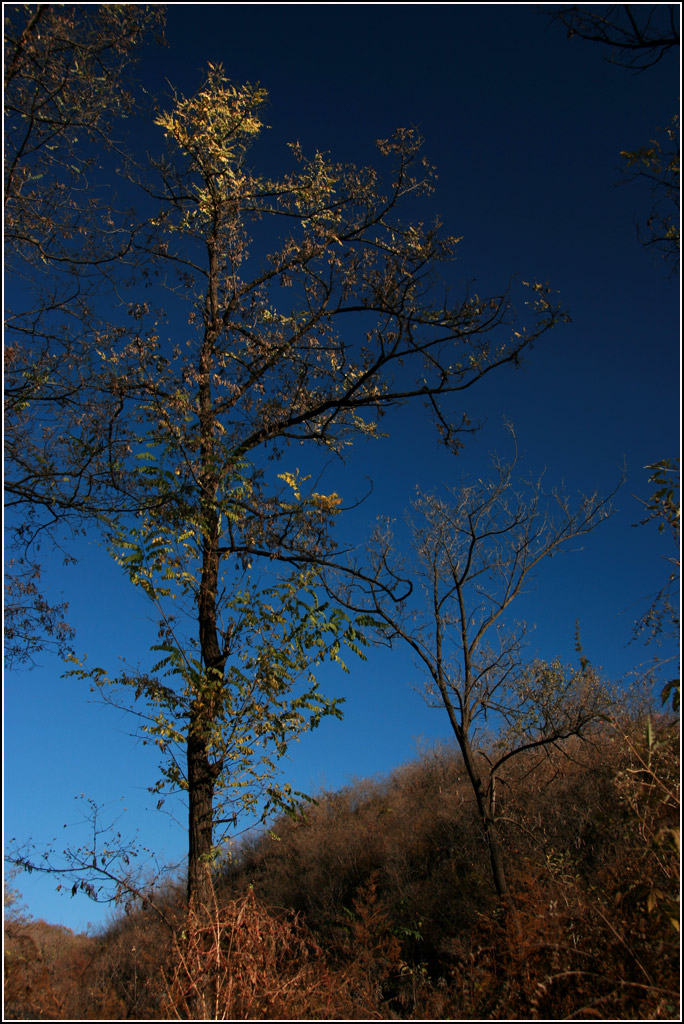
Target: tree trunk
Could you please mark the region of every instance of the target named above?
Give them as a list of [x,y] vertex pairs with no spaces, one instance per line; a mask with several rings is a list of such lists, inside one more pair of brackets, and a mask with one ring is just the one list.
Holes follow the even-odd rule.
[[189,804],[189,835],[187,892],[189,908],[201,917],[211,909],[211,856],[213,844],[213,813],[214,773],[206,752],[206,743],[200,721],[191,725],[187,746],[187,769]]
[[203,343],[199,354],[198,377],[198,392],[200,439],[200,455],[199,498],[203,536],[202,551],[202,572],[198,596],[197,616],[200,647],[206,680],[207,691],[201,686],[192,705],[188,732],[187,753],[189,812],[188,906],[201,918],[210,911],[212,891],[211,878],[211,857],[213,845],[213,802],[215,782],[221,768],[210,761],[210,753],[214,711],[211,690],[223,674],[226,658],[221,649],[217,624],[217,595],[220,560],[219,548],[220,536],[219,516],[216,507],[219,483],[214,464],[214,443],[217,426],[211,388],[215,344],[220,328],[217,293],[218,269],[216,250],[217,219],[208,244],[208,283],[205,301],[206,317]]
[[488,850],[493,881],[498,896],[503,899],[510,895],[505,873],[503,851],[500,841],[495,817],[493,811],[493,803],[491,791],[487,792],[473,755],[472,749],[466,736],[461,733],[457,735],[466,767],[475,795]]
[[503,851],[499,840],[497,827],[493,818],[483,817],[483,827],[487,842],[491,868],[494,883],[498,896],[503,899],[510,895],[505,873]]
[[211,858],[213,846],[213,802],[216,779],[221,769],[219,764],[211,762],[210,753],[214,711],[211,691],[217,676],[222,676],[226,661],[220,650],[216,618],[216,594],[218,574],[218,533],[217,518],[213,515],[212,532],[205,542],[203,573],[200,587],[198,616],[200,643],[209,692],[199,692],[192,707],[187,740],[187,773],[189,808],[188,903],[199,916],[211,908]]
[[188,963],[195,965],[190,979],[192,986],[187,998],[190,1019],[213,1019],[216,1000],[216,979],[211,968],[214,937],[212,922],[214,915],[214,896],[211,870],[213,842],[213,802],[215,779],[215,771],[207,753],[206,722],[200,709],[191,720],[187,744],[187,770],[189,805],[189,835],[187,888],[188,916],[184,934]]

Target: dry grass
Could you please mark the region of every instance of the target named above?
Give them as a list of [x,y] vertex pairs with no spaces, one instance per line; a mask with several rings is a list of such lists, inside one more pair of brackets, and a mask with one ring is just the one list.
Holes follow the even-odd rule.
[[512,897],[506,906],[497,902],[491,885],[485,847],[458,757],[439,750],[380,782],[362,782],[339,793],[326,795],[302,820],[277,822],[278,843],[265,836],[243,847],[237,864],[216,878],[213,904],[188,918],[180,885],[162,894],[173,933],[149,912],[119,918],[100,936],[88,938],[42,924],[17,921],[6,925],[5,1010],[6,1019],[677,1019],[679,1007],[679,726],[665,721],[616,723],[596,736],[592,747],[574,743],[537,763],[532,758],[514,763],[501,787],[500,804]]

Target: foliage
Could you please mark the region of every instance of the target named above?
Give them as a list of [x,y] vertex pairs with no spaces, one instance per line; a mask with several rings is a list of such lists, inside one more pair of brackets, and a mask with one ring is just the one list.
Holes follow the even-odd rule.
[[97,977],[93,970],[95,957],[92,940],[84,935],[76,935],[69,929],[39,921],[6,923],[4,934],[4,1018],[15,1020],[119,1019],[125,1011],[125,1004],[113,994],[110,978]]
[[[87,170],[95,165],[95,154],[110,147],[113,121],[132,112],[134,101],[126,73],[147,31],[163,24],[163,12],[149,5],[93,5],[89,11],[77,5],[9,4],[4,7],[5,21],[5,239],[11,253],[26,261],[58,266],[61,261],[91,266],[93,241],[103,242],[102,230],[93,238],[88,208],[94,197],[88,189]],[[95,263],[117,254],[116,246],[110,253],[99,252]]]
[[41,569],[39,564],[24,557],[9,560],[5,582],[4,602],[5,606],[4,625],[4,636],[6,664],[11,670],[19,665],[34,664],[34,654],[40,649],[53,649],[64,658],[73,653],[72,641],[75,635],[73,629],[66,620],[67,603],[51,604],[40,590]]
[[[602,45],[610,50],[609,62],[639,73],[651,68],[680,45],[678,5],[664,4],[648,5],[640,4],[637,9],[630,5],[610,5],[601,10],[592,10],[574,5],[554,12],[553,17],[566,26],[569,38],[576,37]],[[679,119],[676,114],[668,127],[659,129],[656,136],[636,150],[621,151],[630,179],[641,179],[648,183],[653,199],[652,208],[647,220],[645,234],[639,229],[639,238],[645,247],[654,247],[671,264],[673,273],[680,259],[679,198],[680,158]]]
[[[74,669],[139,716],[145,736],[167,756],[158,786],[186,789],[189,803],[189,893],[208,906],[208,866],[216,852],[214,830],[236,822],[239,808],[254,808],[264,790],[271,804],[293,804],[295,795],[275,784],[276,762],[299,731],[338,711],[340,702],[321,697],[311,670],[324,658],[338,660],[341,644],[359,652],[365,623],[319,602],[316,571],[334,556],[332,529],[342,501],[285,458],[294,442],[342,457],[356,438],[377,435],[377,421],[388,407],[417,398],[429,404],[444,443],[457,450],[467,417],[452,419],[444,400],[519,357],[540,336],[566,318],[547,285],[529,284],[528,323],[518,323],[508,293],[488,298],[468,294],[457,303],[435,289],[437,269],[453,261],[458,239],[405,219],[402,210],[430,193],[435,173],[421,154],[418,132],[402,130],[377,145],[388,172],[333,162],[326,154],[306,155],[298,142],[289,146],[293,169],[277,178],[253,171],[246,160],[261,132],[266,92],[257,86],[231,84],[220,65],[209,65],[204,86],[154,116],[169,149],[144,172],[125,149],[120,153],[128,183],[141,186],[149,216],[121,215],[99,199],[97,165],[111,120],[131,111],[134,96],[123,87],[125,68],[144,31],[162,19],[157,9],[102,7],[17,9],[8,20],[9,165],[6,185],[15,262],[27,273],[35,300],[9,317],[13,338],[8,348],[8,491],[11,507],[27,510],[15,534],[29,561],[42,534],[53,526],[97,521],[115,560],[155,604],[160,619],[156,666],[112,679],[104,669]],[[125,323],[107,321],[107,295],[141,280],[157,288],[153,302],[129,302]],[[363,342],[348,330],[356,319]]]
[[[319,602],[309,571],[303,571],[262,590],[245,583],[244,589],[236,589],[224,606],[230,617],[230,664],[221,676],[203,670],[200,653],[191,639],[180,640],[167,616],[162,617],[166,627],[163,641],[152,649],[162,656],[149,674],[133,673],[110,679],[102,669],[75,668],[72,673],[95,682],[106,702],[129,711],[133,702],[145,743],[153,742],[164,756],[160,779],[150,790],[158,794],[188,790],[189,784],[183,754],[199,704],[203,709],[209,726],[204,735],[214,780],[213,828],[215,856],[230,826],[234,829],[245,811],[264,821],[274,809],[295,809],[303,795],[278,782],[279,759],[285,756],[290,743],[330,714],[341,719],[341,699],[325,698],[319,691],[313,670],[326,659],[344,666],[339,653],[343,645],[362,655],[360,645],[366,642],[358,627],[343,613]],[[143,571],[136,546],[128,541],[124,550],[135,550],[123,557],[134,576]],[[180,578],[180,589],[196,582],[186,567]],[[148,582],[148,592],[160,606],[160,588]]]
[[646,145],[634,151],[622,151],[621,155],[625,161],[632,178],[643,179],[648,183],[653,199],[653,205],[646,224],[646,235],[639,234],[643,245],[652,246],[673,264],[673,271],[678,264],[680,251],[679,203],[680,191],[680,165],[679,118],[676,114],[671,123]]
[[114,275],[124,275],[137,225],[130,212],[115,211],[109,198],[112,181],[102,182],[102,163],[116,152],[114,129],[136,107],[128,78],[131,64],[149,33],[163,24],[163,10],[147,5],[53,5],[6,4],[3,9],[5,21],[5,126],[4,231],[6,270],[4,412],[4,483],[9,547],[17,550],[5,578],[6,654],[14,667],[33,663],[32,652],[51,646],[61,655],[70,652],[71,629],[64,620],[65,604],[51,605],[41,586],[41,543],[67,544],[72,533],[105,509],[120,511],[127,503],[114,495],[117,455],[121,450],[121,395],[110,391],[111,379],[96,353],[115,332],[96,309],[98,298],[112,289]]
[[675,493],[679,491],[679,458],[675,459],[663,459],[644,468],[652,471],[648,481],[658,487],[652,494],[647,502],[643,502],[647,511],[645,518],[640,521],[640,526],[652,521],[657,521],[658,532],[662,533],[667,529],[671,530],[677,542],[680,538],[680,503]]
[[[230,84],[220,66],[210,64],[204,86],[191,98],[175,97],[173,106],[154,119],[168,141],[168,156],[156,160],[142,186],[158,211],[134,242],[135,257],[150,281],[172,291],[169,313],[148,303],[131,303],[129,329],[110,334],[98,351],[101,373],[109,375],[108,394],[121,405],[122,444],[114,449],[115,478],[136,516],[100,516],[109,549],[132,581],[155,603],[159,617],[158,661],[150,672],[130,672],[115,679],[118,700],[141,716],[146,737],[169,755],[160,784],[187,790],[189,805],[189,894],[208,907],[207,867],[217,851],[214,830],[236,821],[239,808],[253,808],[264,788],[271,803],[292,803],[294,794],[273,784],[277,761],[298,732],[339,711],[339,702],[320,697],[312,674],[300,688],[300,679],[325,658],[338,660],[341,644],[359,653],[367,618],[353,620],[316,597],[317,571],[334,560],[332,529],[342,507],[339,494],[320,492],[316,480],[288,461],[290,445],[307,442],[320,451],[343,455],[356,438],[377,434],[377,420],[389,406],[419,397],[430,403],[445,443],[457,449],[460,425],[447,415],[444,398],[471,385],[496,367],[515,362],[532,341],[564,318],[546,285],[532,284],[529,305],[532,323],[512,330],[513,315],[507,295],[486,299],[471,295],[452,306],[432,289],[437,267],[452,260],[457,240],[400,218],[400,207],[431,191],[433,171],[419,155],[421,139],[411,130],[377,144],[391,168],[386,180],[374,169],[334,163],[321,152],[307,158],[298,144],[290,147],[295,169],[277,179],[252,172],[246,160],[263,126],[264,89]],[[109,688],[105,670],[75,670]],[[359,345],[349,332],[350,317],[357,319],[366,337]]]
[[22,896],[18,888],[14,885],[14,881],[21,869],[17,867],[11,867],[5,873],[3,880],[4,921],[7,923],[21,923],[30,918],[27,912],[26,906],[21,902]]
[[[90,156],[131,104],[120,77],[155,9],[102,4],[85,13],[75,6],[9,9],[9,155],[6,194],[13,265],[30,275],[39,302],[10,313],[8,359],[8,491],[15,508],[29,511],[16,537],[26,550],[15,592],[35,602],[11,614],[19,659],[43,630],[64,649],[70,638],[59,609],[41,603],[34,546],[51,524],[97,518],[114,561],[155,606],[159,629],[152,668],[115,675],[77,662],[73,674],[92,681],[105,701],[131,711],[163,758],[155,795],[182,790],[189,804],[188,913],[128,869],[138,850],[102,824],[92,803],[92,840],[57,863],[27,852],[13,863],[73,878],[72,889],[143,911],[62,959],[67,986],[25,931],[9,953],[10,1015],[119,1019],[154,1017],[338,1016],[342,1018],[534,1016],[662,1009],[677,998],[673,979],[675,761],[672,738],[649,720],[645,743],[620,736],[620,766],[599,776],[608,797],[560,820],[557,777],[571,794],[592,792],[599,768],[580,763],[575,737],[588,737],[603,753],[604,686],[585,657],[580,668],[523,659],[524,627],[502,630],[503,615],[539,562],[605,519],[607,504],[593,495],[575,510],[559,495],[560,523],[547,515],[539,482],[511,496],[511,467],[497,462],[498,481],[464,487],[450,502],[424,494],[415,505],[418,571],[394,563],[389,530],[377,532],[370,569],[351,565],[335,550],[334,529],[343,499],[292,458],[293,444],[343,458],[357,438],[376,436],[385,410],[415,398],[429,405],[444,444],[456,452],[468,417],[454,416],[448,400],[496,368],[516,363],[532,342],[565,318],[547,285],[529,284],[529,324],[515,325],[510,295],[452,297],[433,288],[460,241],[403,214],[431,190],[435,172],[421,157],[418,133],[404,130],[378,143],[383,169],[354,167],[291,144],[292,171],[277,176],[256,173],[248,163],[263,128],[264,89],[230,84],[219,65],[210,66],[204,86],[154,118],[169,147],[141,182],[153,215],[124,221],[106,204],[82,202]],[[360,656],[369,629],[408,643],[430,674],[430,695],[445,707],[462,755],[404,771],[399,782],[333,796],[275,827],[285,850],[278,863],[264,838],[240,850],[235,869],[208,870],[243,811],[293,810],[302,796],[278,784],[279,760],[301,733],[340,711],[341,701],[320,694],[315,673],[325,660],[341,663],[343,646]],[[99,301],[131,274],[157,288],[150,303],[130,302],[125,326],[101,319]],[[500,895],[508,891],[502,856],[511,857],[514,898],[496,907],[487,885],[486,854]],[[342,587],[336,604],[321,600],[334,571],[360,586],[361,599]],[[652,516],[672,508],[658,467]],[[428,596],[427,614],[410,600],[416,578]],[[649,170],[674,173],[653,150]],[[494,743],[479,732],[483,724],[503,729]],[[607,864],[617,847],[630,855],[616,866]],[[602,869],[593,882],[586,864],[593,857]]]
[[631,763],[619,776],[621,798],[628,807],[638,845],[648,860],[650,871],[638,888],[645,897],[646,912],[650,915],[659,915],[663,924],[679,933],[680,911],[680,828],[678,824],[681,804],[680,789],[681,782],[678,751],[679,737],[678,724],[666,720],[658,722],[649,716],[639,730],[623,731],[623,740],[629,752]]
[[[678,495],[679,487],[679,459],[664,459],[645,468],[651,471],[648,482],[657,486],[648,500],[641,500],[647,513],[636,525],[645,525],[655,521],[659,533],[669,532],[675,544],[677,553],[664,558],[671,567],[666,582],[652,599],[647,610],[637,621],[634,628],[634,638],[644,638],[646,644],[660,645],[665,638],[679,637],[679,614],[677,604],[677,591],[680,569],[679,551],[680,545],[680,504]],[[662,691],[662,701],[664,705],[671,700],[673,710],[678,712],[680,703],[680,681],[677,677],[666,681]],[[653,660],[653,669],[658,668],[672,660],[674,656],[663,659],[657,656]]]
[[435,748],[383,779],[362,780],[340,792],[320,794],[305,816],[276,822],[277,843],[268,832],[244,842],[215,882],[209,912],[188,917],[180,885],[165,884],[154,895],[172,928],[144,910],[116,917],[100,935],[78,937],[38,922],[6,939],[6,1018],[65,1019],[166,1019],[198,1012],[190,995],[195,985],[211,999],[211,1016],[295,1019],[670,1019],[678,1017],[679,959],[677,917],[679,858],[671,834],[679,825],[679,724],[655,715],[649,719],[617,718],[598,727],[588,744],[566,740],[541,760],[533,751],[509,762],[501,798],[502,838],[509,853],[512,896],[505,909],[493,898],[482,836],[472,808],[463,760],[452,748]]

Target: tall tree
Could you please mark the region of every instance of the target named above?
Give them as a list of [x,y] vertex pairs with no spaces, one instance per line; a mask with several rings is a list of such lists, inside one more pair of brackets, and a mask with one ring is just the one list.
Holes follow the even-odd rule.
[[41,590],[40,540],[53,537],[114,502],[112,487],[122,396],[112,392],[97,350],[107,346],[111,329],[96,311],[99,297],[111,288],[114,271],[121,278],[122,264],[131,251],[135,219],[113,208],[111,176],[103,180],[100,166],[115,152],[113,129],[136,105],[128,72],[144,38],[163,23],[163,10],[146,5],[8,5],[4,5],[5,26],[4,79],[5,93],[4,223],[6,284],[5,323],[5,489],[13,556],[6,579],[5,651],[10,665],[31,662],[35,651],[52,643],[62,651],[72,635],[64,617],[65,605],[52,605]]
[[211,859],[232,798],[253,804],[253,784],[266,782],[274,800],[288,799],[271,785],[266,749],[281,754],[291,737],[337,707],[319,695],[313,681],[300,688],[300,676],[324,657],[338,659],[341,643],[357,649],[363,626],[317,600],[317,572],[335,559],[331,528],[341,504],[337,493],[320,493],[313,479],[301,474],[290,453],[304,445],[342,456],[357,437],[376,435],[378,417],[395,404],[421,398],[431,407],[444,443],[457,449],[464,418],[452,418],[445,401],[504,364],[515,364],[528,345],[564,318],[545,285],[530,285],[530,323],[516,325],[508,294],[486,299],[471,294],[453,305],[437,287],[436,270],[452,260],[457,239],[399,217],[404,206],[431,192],[433,172],[419,154],[421,139],[411,130],[377,143],[390,173],[333,162],[322,152],[307,156],[299,144],[290,146],[294,169],[278,178],[257,174],[248,164],[249,146],[258,138],[266,93],[256,86],[230,84],[220,66],[210,66],[204,87],[156,118],[169,143],[168,156],[157,162],[147,197],[158,204],[147,243],[136,248],[171,304],[166,316],[148,302],[131,303],[131,331],[103,357],[115,389],[134,400],[126,415],[134,442],[126,464],[148,496],[149,508],[108,531],[110,550],[159,608],[162,658],[153,672],[109,678],[101,669],[88,672],[122,703],[147,716],[147,733],[167,756],[160,785],[185,789],[189,806],[188,901],[198,907],[209,904]]
[[514,465],[495,459],[493,480],[464,485],[443,498],[436,494],[420,495],[414,503],[411,525],[414,553],[404,557],[396,550],[389,524],[379,524],[368,548],[369,568],[346,591],[331,587],[346,606],[373,616],[385,641],[402,643],[413,653],[425,683],[428,704],[445,710],[472,787],[489,854],[493,881],[499,897],[509,893],[497,805],[497,788],[512,758],[543,753],[572,736],[583,736],[607,709],[605,688],[585,658],[580,669],[525,658],[527,627],[506,617],[508,608],[526,589],[540,563],[596,527],[609,515],[609,498],[585,497],[574,510],[565,495],[544,495],[540,481],[514,483]]

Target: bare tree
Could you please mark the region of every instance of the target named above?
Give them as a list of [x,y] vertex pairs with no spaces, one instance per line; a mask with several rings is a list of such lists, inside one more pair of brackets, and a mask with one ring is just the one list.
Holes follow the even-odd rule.
[[87,809],[76,826],[86,831],[86,838],[79,847],[69,846],[59,855],[54,847],[55,839],[50,849],[40,849],[30,840],[20,843],[14,838],[10,838],[4,862],[10,866],[10,873],[37,871],[60,878],[56,891],[70,891],[73,898],[80,890],[93,901],[123,907],[128,914],[134,907],[153,909],[165,923],[170,926],[168,918],[155,896],[164,875],[168,875],[168,869],[152,868],[154,861],[153,851],[140,847],[137,838],[125,840],[118,828],[121,815],[107,818],[103,808],[81,793],[80,799]]
[[610,514],[609,498],[583,497],[575,510],[562,494],[545,495],[540,480],[518,485],[513,479],[514,465],[494,459],[494,480],[466,485],[444,497],[422,494],[414,501],[411,522],[415,558],[400,558],[388,523],[378,527],[368,548],[371,567],[365,578],[337,595],[353,608],[372,614],[384,640],[408,645],[425,677],[428,702],[445,710],[470,779],[489,852],[493,880],[499,896],[509,893],[496,809],[496,787],[505,765],[524,752],[543,752],[572,736],[583,736],[605,709],[606,691],[586,659],[578,672],[557,662],[525,661],[526,625],[508,625],[504,613],[523,592],[538,565],[595,528]]

